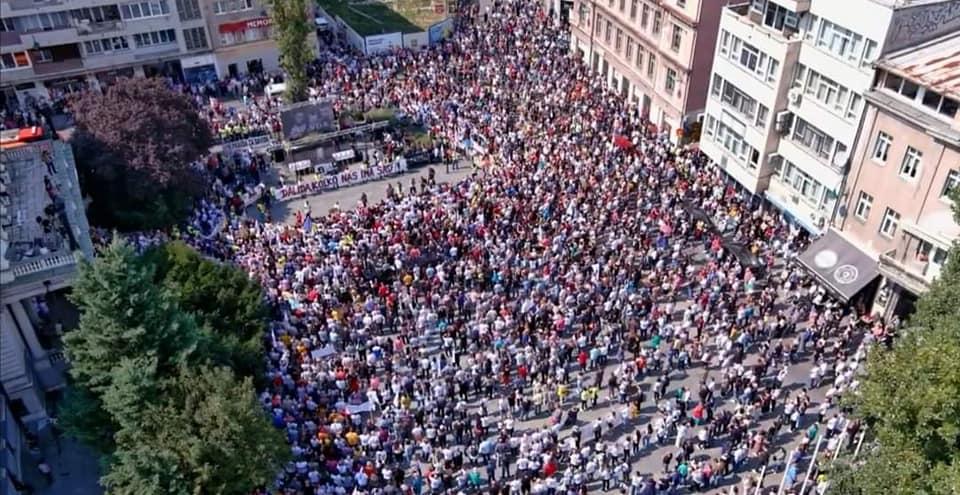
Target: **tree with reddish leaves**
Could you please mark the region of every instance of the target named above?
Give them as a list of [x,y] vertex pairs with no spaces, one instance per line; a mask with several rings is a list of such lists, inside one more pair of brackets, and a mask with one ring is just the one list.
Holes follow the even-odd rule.
[[89,216],[96,225],[126,230],[156,229],[173,225],[188,213],[194,197],[202,191],[202,183],[192,163],[203,157],[212,143],[212,135],[209,127],[187,97],[174,91],[161,79],[123,78],[102,93],[89,92],[72,101],[71,106],[76,124],[76,131],[71,139],[84,192],[91,197]]

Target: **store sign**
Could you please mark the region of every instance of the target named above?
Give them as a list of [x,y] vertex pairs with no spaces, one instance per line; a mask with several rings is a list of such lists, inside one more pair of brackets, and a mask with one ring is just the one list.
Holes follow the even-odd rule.
[[217,30],[221,33],[240,32],[250,29],[254,29],[271,26],[272,22],[271,17],[262,17],[260,18],[250,19],[243,21],[220,24]]

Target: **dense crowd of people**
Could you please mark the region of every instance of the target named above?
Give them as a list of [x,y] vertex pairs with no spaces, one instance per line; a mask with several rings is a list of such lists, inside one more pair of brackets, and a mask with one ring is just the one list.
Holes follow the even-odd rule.
[[[389,187],[386,199],[323,215],[301,210],[294,225],[260,221],[244,216],[238,189],[252,194],[266,163],[253,156],[217,157],[208,171],[218,175],[211,195],[199,205],[185,237],[207,255],[235,262],[263,285],[275,315],[267,337],[269,386],[259,396],[277,428],[286,432],[294,460],[259,494],[425,493],[560,494],[621,490],[632,495],[721,490],[726,494],[750,495],[763,480],[756,472],[781,471],[795,494],[818,439],[827,454],[847,447],[861,426],[836,405],[841,395],[857,386],[856,372],[871,341],[885,338],[890,328],[838,303],[791,261],[808,243],[807,234],[737,187],[694,149],[673,144],[569,51],[568,38],[536,2],[500,0],[487,10],[465,5],[451,38],[424,51],[401,50],[370,58],[347,53],[326,54],[312,66],[311,97],[333,98],[338,108],[396,107],[427,128],[438,143],[480,143],[474,174],[449,185],[429,178]],[[207,109],[210,120],[275,130],[276,106],[241,86],[244,104],[239,110]],[[201,106],[227,87],[191,91]],[[822,494],[830,485],[827,476],[814,474],[810,487]],[[657,469],[636,468],[654,452],[664,452]],[[784,447],[794,434],[802,437],[799,448]],[[137,243],[162,242],[142,235]]]
[[[487,11],[465,7],[452,39],[425,51],[398,51],[377,57],[329,56],[315,62],[310,94],[353,108],[399,107],[446,143],[483,143],[475,174],[451,185],[427,179],[390,189],[386,200],[320,216],[301,211],[295,226],[231,217],[211,254],[230,258],[263,284],[276,313],[269,337],[269,387],[260,395],[277,428],[285,430],[295,459],[264,493],[570,493],[621,489],[634,495],[723,488],[725,493],[750,494],[759,480],[750,470],[786,468],[787,486],[799,485],[798,462],[807,462],[820,435],[827,453],[843,447],[861,426],[836,407],[838,397],[857,384],[855,373],[870,340],[884,335],[882,322],[867,332],[860,315],[840,306],[790,260],[806,245],[806,234],[735,187],[696,151],[672,144],[570,53],[565,36],[536,4],[506,0]],[[641,457],[672,444],[656,472],[633,468]],[[814,362],[799,390],[787,380],[800,361]],[[803,432],[800,447],[789,454],[781,445],[792,431]],[[827,399],[817,405],[810,394],[825,387]],[[816,476],[812,485],[822,494],[829,481]],[[697,376],[696,386],[682,386],[687,376]]]

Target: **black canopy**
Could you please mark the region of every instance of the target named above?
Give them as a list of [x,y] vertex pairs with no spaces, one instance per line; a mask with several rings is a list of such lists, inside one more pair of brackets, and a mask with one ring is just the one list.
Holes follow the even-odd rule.
[[799,261],[825,284],[846,301],[850,300],[878,276],[877,262],[859,249],[844,239],[833,230],[829,230],[822,237],[811,244],[808,249],[799,256]]

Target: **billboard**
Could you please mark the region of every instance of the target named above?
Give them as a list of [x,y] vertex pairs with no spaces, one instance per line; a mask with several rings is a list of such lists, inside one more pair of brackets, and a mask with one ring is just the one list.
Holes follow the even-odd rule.
[[321,133],[337,131],[337,124],[331,100],[324,100],[317,102],[303,102],[288,106],[281,110],[281,121],[283,129],[283,137],[290,142],[315,133]]
[[388,34],[369,36],[365,37],[365,51],[367,55],[370,55],[403,47],[402,33],[398,32]]
[[428,31],[429,39],[428,39],[430,46],[449,36],[453,29],[453,18],[448,18],[429,26]]

